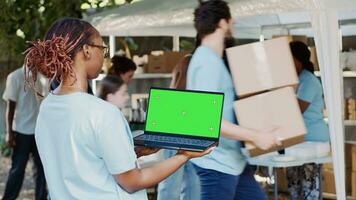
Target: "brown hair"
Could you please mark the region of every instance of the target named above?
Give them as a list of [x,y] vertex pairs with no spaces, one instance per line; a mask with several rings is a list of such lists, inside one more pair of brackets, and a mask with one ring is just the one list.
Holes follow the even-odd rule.
[[83,20],[75,18],[63,18],[56,21],[48,30],[43,41],[40,40],[29,42],[29,47],[24,51],[25,57],[25,80],[28,85],[33,85],[36,80],[38,72],[42,74],[52,82],[54,80],[61,82],[63,78],[69,76],[76,79],[72,66],[74,57],[82,48],[86,44],[90,43],[94,35],[99,34],[95,28],[89,23]]
[[307,70],[314,74],[314,66],[312,62],[310,61],[311,53],[306,44],[302,42],[298,41],[292,41],[294,42],[290,42],[290,47],[293,57],[297,59],[300,63],[301,62],[303,69]]
[[107,100],[107,96],[108,94],[112,94],[118,91],[121,87],[121,86],[125,84],[124,82],[120,77],[112,75],[108,75],[103,79],[101,80],[100,85],[98,89],[98,97],[104,100]]
[[130,71],[135,71],[137,68],[135,63],[130,59],[124,56],[113,56],[111,59],[112,63],[112,67],[109,70],[108,74],[113,75],[119,75],[124,74]]
[[199,6],[195,9],[194,14],[194,25],[201,39],[203,38],[207,35],[213,33],[218,27],[219,21],[222,19],[229,20],[232,18],[228,4],[225,1],[221,0],[211,0],[207,1],[199,0]]

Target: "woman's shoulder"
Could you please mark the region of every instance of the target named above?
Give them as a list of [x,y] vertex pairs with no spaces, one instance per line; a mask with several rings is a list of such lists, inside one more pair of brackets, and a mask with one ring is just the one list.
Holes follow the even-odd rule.
[[301,82],[305,82],[314,84],[322,86],[321,85],[320,80],[311,72],[307,70],[303,70],[301,74],[300,79]]

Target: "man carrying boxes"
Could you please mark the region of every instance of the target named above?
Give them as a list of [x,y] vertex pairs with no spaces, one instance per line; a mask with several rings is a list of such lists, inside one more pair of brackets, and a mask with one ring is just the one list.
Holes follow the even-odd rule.
[[[272,40],[244,45],[227,49],[227,54],[237,95],[244,99],[239,100],[234,103],[237,118],[241,126],[251,128],[257,130],[272,126],[281,128],[276,134],[282,141],[283,146],[278,147],[281,149],[304,141],[304,135],[306,131],[301,113],[298,104],[297,98],[293,88],[298,84],[298,79],[289,45],[288,38],[280,38]],[[266,151],[259,149],[251,143],[246,143],[246,148],[249,152],[249,156],[255,156],[272,151],[277,150],[277,147]]]
[[234,86],[228,70],[224,63],[222,58],[224,47],[224,40],[232,38],[232,21],[230,11],[227,3],[221,0],[212,0],[202,2],[195,10],[194,15],[194,22],[197,32],[201,39],[202,45],[197,48],[189,64],[187,76],[187,89],[204,91],[221,92],[225,94],[222,120],[221,127],[219,144],[209,156],[205,156],[199,159],[192,160],[201,184],[201,199],[218,200],[249,200],[253,199],[260,200],[266,199],[266,196],[254,178],[254,173],[250,166],[246,165],[246,158],[241,154],[240,141],[248,141],[262,149],[268,149],[280,143],[274,134],[274,130],[268,127],[261,130],[246,129],[236,125],[236,119],[234,114],[233,105],[235,98]]
[[[310,57],[311,53],[303,42],[298,41],[290,43],[288,38],[276,38],[268,41],[239,46],[228,49],[227,53],[237,94],[242,98],[235,102],[235,112],[238,120],[241,126],[254,129],[259,129],[273,125],[280,127],[276,135],[282,142],[282,146],[277,147],[266,150],[263,150],[250,143],[246,143],[246,149],[250,156],[255,156],[297,144],[304,141],[325,142],[328,146],[329,138],[328,127],[324,121],[322,112],[324,105],[322,88],[320,82],[313,74],[314,70]],[[320,183],[320,165],[309,163],[302,166],[287,169],[287,176],[289,179],[289,190],[291,193],[291,199],[319,199],[321,196]],[[297,95],[294,90],[296,85]]]

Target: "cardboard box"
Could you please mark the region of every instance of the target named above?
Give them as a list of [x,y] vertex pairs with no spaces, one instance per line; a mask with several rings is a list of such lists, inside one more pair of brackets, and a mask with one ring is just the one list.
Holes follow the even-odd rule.
[[229,63],[237,95],[241,97],[256,93],[287,86],[294,86],[298,84],[298,78],[290,48],[288,38],[284,37],[280,38],[233,47],[226,50]]
[[352,166],[352,171],[356,172],[356,145],[352,145],[351,152],[352,165],[351,163]]
[[[350,168],[354,169],[351,171],[355,171],[354,168],[353,160],[352,156],[353,156],[352,152],[352,148],[355,148],[355,145],[349,144],[345,144],[345,168],[348,169],[352,169]],[[323,169],[326,169],[333,170],[333,163],[327,163],[323,164]],[[356,158],[356,155],[355,156]]]
[[188,54],[188,52],[164,52],[164,54],[162,55],[157,56],[151,55],[148,56],[148,62],[145,68],[146,69],[145,72],[148,73],[171,73],[176,65],[177,65],[184,56]]
[[353,171],[351,176],[352,182],[351,180],[352,184],[351,195],[354,197],[356,197],[356,171]]
[[149,55],[148,58],[148,62],[146,66],[145,67],[145,72],[148,73],[166,73],[167,70],[165,68],[166,63],[165,56],[161,55],[159,56]]
[[281,35],[277,36],[272,36],[272,38],[274,38],[287,37],[289,42],[295,41],[299,41],[304,43],[307,44],[308,44],[308,40],[307,36],[301,35]]
[[[323,166],[322,175],[322,188],[323,192],[327,193],[331,193],[335,194],[336,193],[335,184],[334,174],[333,170],[327,169],[326,170]],[[351,169],[346,169],[345,174],[345,181],[346,193],[351,193],[351,185],[352,179],[351,174],[352,176]]]
[[304,141],[304,136],[307,131],[306,130],[303,119],[296,96],[294,89],[291,87],[288,87],[261,94],[236,101],[234,104],[235,111],[239,124],[243,127],[259,130],[274,127],[280,128],[276,132],[277,137],[281,139],[282,143],[282,146],[276,147],[266,151],[257,148],[251,143],[245,143],[245,147],[249,152],[250,156],[255,156],[281,149],[300,143]]

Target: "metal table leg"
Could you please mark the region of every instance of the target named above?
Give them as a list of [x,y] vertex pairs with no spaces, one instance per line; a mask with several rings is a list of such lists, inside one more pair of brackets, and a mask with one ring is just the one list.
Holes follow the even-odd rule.
[[323,192],[322,185],[322,164],[318,164],[319,168],[319,184],[320,194],[321,194],[319,198],[319,200],[322,200],[323,198],[323,194],[322,190]]
[[278,181],[277,172],[277,168],[273,167],[274,182],[274,200],[278,200]]

